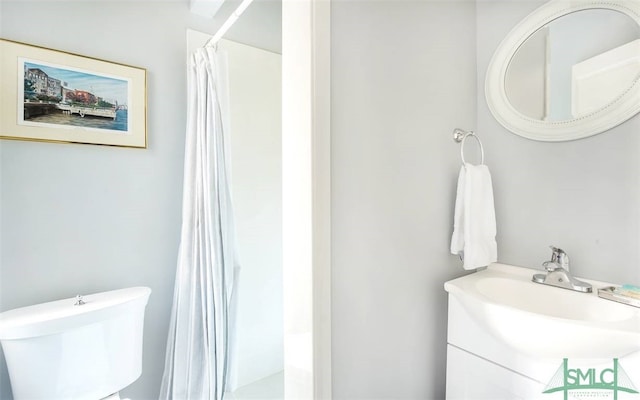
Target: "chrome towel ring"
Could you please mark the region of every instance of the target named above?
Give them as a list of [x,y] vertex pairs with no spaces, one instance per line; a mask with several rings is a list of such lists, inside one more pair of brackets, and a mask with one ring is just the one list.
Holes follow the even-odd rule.
[[454,141],[461,144],[460,149],[461,159],[463,164],[467,164],[464,157],[464,145],[467,138],[471,137],[475,138],[479,146],[481,154],[481,164],[484,164],[484,152],[482,143],[477,135],[472,131],[467,131],[457,128],[453,132]]

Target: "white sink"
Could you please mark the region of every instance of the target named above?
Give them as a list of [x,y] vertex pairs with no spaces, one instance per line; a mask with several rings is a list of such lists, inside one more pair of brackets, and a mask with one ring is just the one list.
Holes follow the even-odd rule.
[[607,358],[620,357],[640,350],[640,309],[597,297],[597,289],[613,285],[608,283],[581,279],[593,285],[594,293],[588,294],[531,282],[533,274],[541,271],[501,264],[492,264],[487,269],[445,283],[445,290],[457,298],[474,319],[500,340],[520,352],[539,357],[574,358]]

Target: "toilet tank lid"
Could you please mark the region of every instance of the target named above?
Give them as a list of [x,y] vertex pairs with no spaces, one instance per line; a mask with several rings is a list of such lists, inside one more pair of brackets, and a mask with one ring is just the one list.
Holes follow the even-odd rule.
[[58,333],[81,326],[106,320],[119,315],[131,308],[140,307],[144,309],[148,301],[151,289],[147,287],[132,287],[128,288],[103,292],[82,296],[83,305],[75,305],[76,297],[53,301],[15,309],[0,313],[0,340],[21,339]]

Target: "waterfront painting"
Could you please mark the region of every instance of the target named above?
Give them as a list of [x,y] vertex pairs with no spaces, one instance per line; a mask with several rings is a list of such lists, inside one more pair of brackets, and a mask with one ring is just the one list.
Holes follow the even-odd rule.
[[146,148],[146,73],[145,69],[26,44],[0,39],[0,85],[3,89],[0,93],[0,138],[54,142],[97,144]]
[[22,98],[24,100],[21,124],[48,124],[74,126],[117,131],[124,133],[128,132],[127,106],[128,102],[128,80],[115,78],[46,64],[42,62],[22,60],[23,79]]

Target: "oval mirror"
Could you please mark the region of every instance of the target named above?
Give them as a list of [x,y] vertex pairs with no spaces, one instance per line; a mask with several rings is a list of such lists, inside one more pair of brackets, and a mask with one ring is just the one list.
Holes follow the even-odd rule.
[[489,65],[485,85],[485,94],[489,108],[498,122],[512,132],[530,139],[546,141],[560,141],[577,139],[603,132],[634,116],[640,109],[640,1],[629,0],[601,2],[590,0],[575,1],[552,0],[534,11],[515,27],[500,44]]

